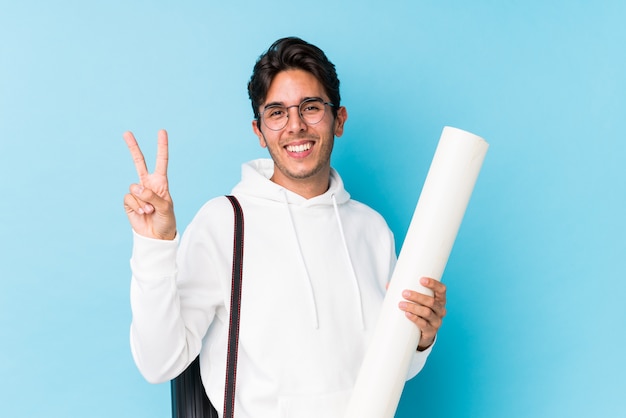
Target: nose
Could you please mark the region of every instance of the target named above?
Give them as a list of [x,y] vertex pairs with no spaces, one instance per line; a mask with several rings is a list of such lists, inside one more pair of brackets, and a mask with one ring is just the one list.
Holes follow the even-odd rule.
[[302,119],[300,114],[299,105],[295,105],[287,107],[288,117],[287,124],[287,128],[289,132],[298,132],[306,130],[307,126],[305,122]]

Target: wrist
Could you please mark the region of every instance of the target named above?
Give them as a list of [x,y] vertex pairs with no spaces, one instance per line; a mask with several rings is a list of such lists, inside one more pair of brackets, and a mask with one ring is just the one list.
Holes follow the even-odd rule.
[[432,337],[434,338],[427,340],[423,341],[419,340],[421,341],[418,343],[417,351],[420,352],[424,351],[430,348],[433,344],[435,340],[435,337]]

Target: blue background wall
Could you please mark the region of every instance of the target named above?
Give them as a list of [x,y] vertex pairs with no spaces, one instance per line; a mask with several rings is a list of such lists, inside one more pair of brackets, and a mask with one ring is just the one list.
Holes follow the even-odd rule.
[[136,173],[120,134],[131,128],[140,140],[148,161],[154,161],[157,129],[168,128],[171,140],[170,180],[180,226],[186,225],[205,199],[228,192],[238,178],[241,162],[266,155],[250,130],[251,113],[245,89],[255,58],[278,37],[295,34],[322,47],[337,66],[349,115],[346,134],[337,143],[334,161],[353,196],[383,212],[401,245],[443,125],[451,125],[481,135],[492,144],[444,276],[449,288],[449,311],[436,348],[425,370],[406,386],[397,417],[626,417],[626,306],[625,137],[623,127],[626,114],[626,3],[619,1],[326,1],[314,3],[163,1],[0,1],[0,24],[0,415],[10,417],[169,417],[169,386],[146,384],[134,367],[128,347],[130,233],[121,200]]

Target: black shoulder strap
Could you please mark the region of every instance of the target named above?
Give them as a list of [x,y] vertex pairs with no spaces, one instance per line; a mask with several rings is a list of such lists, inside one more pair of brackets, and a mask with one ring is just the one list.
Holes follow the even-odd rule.
[[242,283],[243,243],[244,226],[243,213],[242,209],[237,199],[233,196],[227,196],[233,206],[234,214],[234,231],[233,256],[231,297],[230,306],[230,317],[228,343],[228,349],[224,403],[224,418],[234,418],[236,376],[238,347],[238,342],[240,323],[240,314]]
[[[231,286],[230,316],[224,404],[224,418],[234,418],[235,383],[237,362],[238,343],[242,281],[243,239],[244,226],[243,217],[243,212],[239,203],[234,196],[227,196],[234,208],[234,231],[233,262]],[[208,398],[200,376],[199,356],[177,377],[171,381],[172,418],[218,418],[218,413]]]

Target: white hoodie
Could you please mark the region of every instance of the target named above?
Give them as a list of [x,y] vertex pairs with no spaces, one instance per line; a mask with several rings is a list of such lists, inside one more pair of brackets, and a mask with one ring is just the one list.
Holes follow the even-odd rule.
[[[235,413],[238,418],[281,417],[341,417],[348,401],[369,339],[372,335],[396,257],[393,237],[383,218],[369,207],[350,199],[338,174],[332,169],[329,190],[324,194],[308,200],[272,182],[273,164],[272,160],[256,160],[243,165],[242,180],[232,191],[241,203],[244,214],[244,260]],[[209,397],[220,414],[223,408],[233,244],[233,209],[226,198],[218,197],[205,204],[185,231],[181,242],[153,240],[134,234],[131,292],[133,319],[131,327],[131,348],[137,366],[149,382],[164,382],[174,378],[200,353],[203,381]],[[421,370],[430,351],[416,352],[408,379]]]

